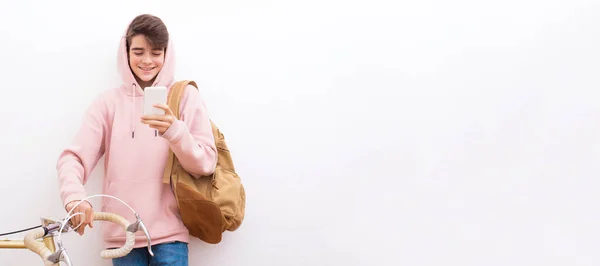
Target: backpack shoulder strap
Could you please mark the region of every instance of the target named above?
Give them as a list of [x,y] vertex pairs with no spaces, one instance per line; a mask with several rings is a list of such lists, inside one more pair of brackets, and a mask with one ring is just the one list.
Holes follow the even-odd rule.
[[189,85],[195,86],[193,87],[198,88],[197,84],[191,80],[184,80],[176,82],[172,85],[167,98],[167,104],[173,112],[174,116],[178,119],[180,118],[180,102],[186,87]]
[[[193,87],[198,88],[197,84],[191,80],[183,80],[177,82],[172,85],[169,91],[167,100],[167,104],[177,119],[180,119],[180,102],[186,87],[189,85],[195,86]],[[163,183],[167,184],[171,183],[171,175],[174,164],[178,163],[171,149],[169,149],[169,153],[164,172],[163,177]]]

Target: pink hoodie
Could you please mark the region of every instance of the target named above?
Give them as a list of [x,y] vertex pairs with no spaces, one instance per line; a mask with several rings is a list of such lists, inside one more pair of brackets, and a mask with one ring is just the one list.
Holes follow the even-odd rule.
[[[181,221],[176,202],[169,185],[161,183],[169,148],[171,148],[187,171],[196,176],[211,174],[214,170],[216,163],[216,149],[206,108],[198,90],[190,86],[186,89],[181,102],[181,120],[176,120],[163,135],[155,136],[155,130],[140,122],[144,92],[137,83],[129,67],[126,49],[126,40],[123,34],[120,42],[118,56],[118,68],[122,78],[122,86],[102,93],[96,98],[85,114],[82,124],[71,145],[60,154],[57,165],[60,194],[64,205],[72,201],[82,199],[87,196],[83,185],[87,182],[90,174],[101,157],[105,155],[105,175],[102,193],[117,197],[132,207],[141,217],[147,227],[152,239],[152,244],[174,241],[189,242],[189,232]],[[171,86],[174,82],[174,70],[175,62],[173,45],[170,40],[165,55],[164,66],[156,78],[154,86]],[[105,247],[120,247],[125,243],[124,230],[114,223],[106,222],[102,224]],[[101,210],[121,215],[131,222],[135,222],[135,216],[125,205],[114,199],[103,197]],[[144,247],[148,243],[140,230],[137,234],[135,247]]]

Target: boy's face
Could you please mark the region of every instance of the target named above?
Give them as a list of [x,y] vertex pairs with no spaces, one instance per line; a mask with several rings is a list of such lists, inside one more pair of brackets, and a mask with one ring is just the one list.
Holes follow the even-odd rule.
[[140,85],[144,87],[149,86],[163,67],[165,55],[164,54],[164,49],[154,50],[149,46],[144,35],[140,34],[132,38],[129,51],[129,61],[130,67],[139,81],[148,84]]

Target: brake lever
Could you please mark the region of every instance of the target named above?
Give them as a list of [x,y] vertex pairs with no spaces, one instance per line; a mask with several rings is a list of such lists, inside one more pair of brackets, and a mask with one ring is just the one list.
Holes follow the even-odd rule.
[[151,248],[151,239],[148,231],[139,214],[135,213],[136,218],[136,222],[135,222],[128,226],[127,231],[135,233],[141,229],[144,233],[147,239],[147,248],[151,256],[155,256],[154,255]]
[[54,253],[49,256],[48,256],[47,260],[55,264],[57,264],[61,261],[65,263],[68,266],[72,266],[72,263],[69,256],[68,255],[65,248],[61,245],[63,244],[59,242],[58,245],[59,249]]

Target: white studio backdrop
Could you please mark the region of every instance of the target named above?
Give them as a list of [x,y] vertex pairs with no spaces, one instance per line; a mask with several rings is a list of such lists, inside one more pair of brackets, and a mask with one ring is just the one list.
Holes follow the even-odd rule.
[[[539,265],[598,265],[600,261],[599,167],[600,101],[600,2],[591,0],[423,1],[132,1],[2,1],[0,8],[1,79],[0,130],[1,204],[0,233],[35,226],[41,216],[62,218],[65,214],[59,197],[55,166],[60,151],[68,144],[78,128],[84,110],[97,94],[118,84],[116,53],[118,40],[130,19],[143,12],[158,15],[165,21],[177,46],[177,79],[195,79],[199,84],[213,119],[224,132],[247,191],[247,216],[242,227],[215,246],[195,240],[190,244],[190,265],[286,265],[361,265],[470,265],[524,266]],[[99,257],[101,242],[98,223],[83,236],[65,234],[63,241],[75,265],[112,265]],[[39,256],[26,250],[0,250],[0,265],[42,265]],[[89,194],[100,193],[103,171],[101,161],[87,186]],[[21,239],[23,233],[7,237]]]

